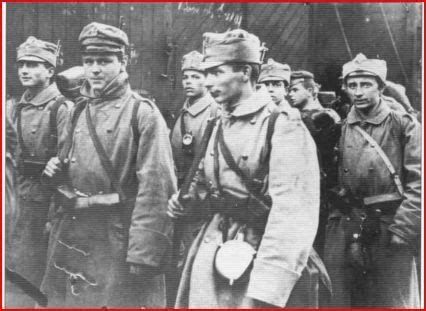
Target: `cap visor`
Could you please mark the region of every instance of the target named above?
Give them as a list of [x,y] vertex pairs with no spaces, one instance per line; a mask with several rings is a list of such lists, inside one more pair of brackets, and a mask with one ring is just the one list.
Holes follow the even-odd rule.
[[225,63],[226,62],[216,61],[217,62],[210,61],[206,61],[208,62],[203,62],[200,64],[200,68],[203,70],[205,70],[219,66]]
[[43,59],[36,56],[28,55],[24,56],[23,56],[18,59],[17,58],[17,62],[21,61],[25,61],[40,62],[47,62],[47,61]]
[[287,81],[288,83],[288,79],[280,78],[282,77],[278,77],[266,76],[268,77],[263,77],[258,81],[259,83],[269,81]]

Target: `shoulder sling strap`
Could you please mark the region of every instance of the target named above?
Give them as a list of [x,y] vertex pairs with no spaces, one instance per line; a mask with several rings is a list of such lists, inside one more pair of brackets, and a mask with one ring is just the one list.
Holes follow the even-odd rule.
[[[274,109],[269,117],[268,122],[266,137],[267,151],[264,159],[260,166],[258,171],[258,175],[261,179],[251,178],[238,166],[233,157],[229,149],[226,145],[224,141],[223,134],[223,130],[220,122],[215,141],[215,152],[216,158],[218,158],[217,145],[219,145],[223,156],[229,168],[239,175],[248,189],[254,195],[258,194],[256,190],[261,182],[263,182],[263,178],[268,174],[269,168],[269,163],[270,155],[272,147],[272,137],[276,121],[280,113],[278,109]],[[215,172],[217,172],[215,178],[217,179],[218,187],[219,189],[218,162],[215,158]]]
[[399,177],[395,169],[390,160],[387,156],[383,150],[379,145],[374,138],[373,138],[365,131],[360,127],[357,125],[355,125],[354,128],[357,132],[363,136],[374,148],[377,153],[381,158],[387,167],[400,195],[403,196],[404,190],[403,186]]
[[87,104],[86,111],[86,120],[90,136],[100,160],[101,164],[103,168],[106,172],[110,180],[115,191],[119,194],[121,202],[125,200],[125,196],[123,192],[119,183],[119,178],[115,169],[100,141],[95,128],[93,124],[92,119],[90,113],[90,108]]
[[57,121],[57,117],[58,111],[61,105],[65,104],[66,100],[65,96],[60,95],[57,99],[54,104],[50,107],[49,122],[50,135],[49,144],[49,157],[54,157],[56,154],[56,148],[58,140]]
[[141,100],[136,100],[134,103],[133,107],[131,120],[131,124],[133,135],[136,145],[138,145],[140,137],[138,117],[138,113],[139,107],[141,103]]

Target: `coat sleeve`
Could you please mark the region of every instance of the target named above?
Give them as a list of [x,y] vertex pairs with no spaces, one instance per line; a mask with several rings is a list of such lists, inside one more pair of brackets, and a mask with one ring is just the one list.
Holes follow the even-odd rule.
[[270,157],[269,190],[272,200],[272,206],[264,233],[250,277],[247,296],[280,307],[285,306],[294,286],[306,265],[318,227],[320,196],[320,174],[315,144],[308,131],[300,119],[290,119],[286,114],[281,114],[277,120],[272,140],[272,148]]
[[68,100],[65,103],[59,107],[57,117],[57,132],[58,136],[57,141],[58,141],[57,145],[58,151],[62,149],[67,138],[69,132],[71,128],[71,122],[72,114],[74,110],[74,103]]
[[131,223],[129,233],[129,243],[127,257],[127,262],[135,264],[145,265],[157,268],[162,266],[171,248],[171,241],[173,229],[171,220],[166,213],[168,199],[176,190],[176,180],[171,148],[166,124],[157,107],[140,107],[138,115],[140,134],[137,155],[137,167],[138,191],[134,209],[131,216]]
[[396,212],[392,223],[389,227],[390,231],[399,236],[410,243],[416,243],[421,233],[421,129],[420,124],[409,116],[405,115],[402,118],[403,140],[404,138],[403,147],[403,162],[402,181],[404,185],[404,189],[403,200]]

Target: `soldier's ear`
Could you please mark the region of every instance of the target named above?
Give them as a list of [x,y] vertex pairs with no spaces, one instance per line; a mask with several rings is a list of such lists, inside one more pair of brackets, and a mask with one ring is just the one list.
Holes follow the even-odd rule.
[[121,70],[119,71],[123,72],[127,70],[126,69],[128,62],[128,57],[127,55],[123,55],[121,61]]
[[243,81],[245,82],[250,81],[252,72],[252,68],[251,66],[246,64],[247,65],[244,65],[242,69],[243,77]]

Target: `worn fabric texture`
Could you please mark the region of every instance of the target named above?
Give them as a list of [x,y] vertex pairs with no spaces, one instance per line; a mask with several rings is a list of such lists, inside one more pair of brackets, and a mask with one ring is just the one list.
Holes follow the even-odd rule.
[[[102,165],[89,134],[85,116],[86,109],[90,109],[93,122],[101,143],[109,157],[118,176],[120,185],[128,200],[117,207],[100,206],[79,210],[68,209],[63,206],[58,210],[50,237],[48,268],[41,288],[48,294],[49,306],[77,306],[96,307],[109,306],[132,307],[161,307],[165,305],[165,292],[164,275],[161,273],[155,276],[134,276],[129,273],[129,263],[151,267],[161,272],[168,260],[171,248],[172,223],[166,214],[167,200],[176,190],[176,181],[171,150],[166,125],[157,107],[151,102],[138,96],[130,90],[127,73],[120,73],[103,91],[99,96],[94,96],[88,84],[83,84],[81,93],[87,98],[86,105],[79,118],[75,129],[69,157],[70,162],[68,171],[69,181],[74,189],[85,195],[113,193],[112,183]],[[132,130],[131,122],[133,106],[137,100],[141,102],[137,113],[139,141],[135,141],[135,136]]]

